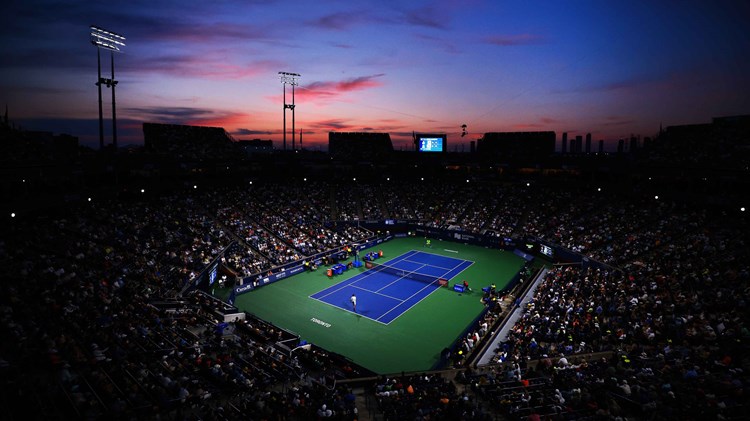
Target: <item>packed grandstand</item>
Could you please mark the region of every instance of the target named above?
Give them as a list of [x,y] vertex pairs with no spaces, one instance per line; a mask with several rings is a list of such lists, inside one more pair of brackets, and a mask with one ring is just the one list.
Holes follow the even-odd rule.
[[[543,178],[489,171],[479,177],[443,166],[356,180],[339,168],[336,179],[310,165],[309,177],[280,178],[249,172],[235,178],[212,174],[208,181],[188,174],[173,188],[158,188],[158,194],[129,185],[120,193],[74,200],[12,219],[4,229],[0,250],[2,262],[2,342],[0,346],[4,411],[12,419],[160,419],[191,420],[272,419],[460,419],[471,420],[512,419],[747,419],[750,281],[747,215],[732,205],[704,199],[702,192],[656,195],[638,182],[622,183],[563,176]],[[492,244],[547,244],[578,258],[561,261],[536,253],[545,268],[535,279],[496,296],[500,302],[455,343],[454,357],[433,372],[373,373],[330,350],[312,346],[294,354],[295,334],[251,315],[223,320],[237,308],[206,292],[192,287],[217,258],[239,280],[267,274],[320,253],[385,235],[382,221],[394,221],[391,230],[462,233]],[[678,186],[679,177],[660,186]]]

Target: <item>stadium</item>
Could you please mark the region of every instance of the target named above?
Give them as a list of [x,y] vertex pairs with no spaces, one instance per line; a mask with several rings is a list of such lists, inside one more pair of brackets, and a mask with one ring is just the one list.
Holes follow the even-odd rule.
[[[486,135],[482,154],[391,150],[386,135],[334,134],[330,152],[272,150],[248,154],[221,130],[192,126],[144,124],[145,149],[137,153],[81,156],[81,165],[70,168],[50,163],[27,170],[22,187],[15,175],[4,178],[5,215],[2,243],[2,340],[3,403],[8,419],[74,419],[530,419],[742,419],[747,417],[748,289],[747,215],[741,205],[746,190],[748,118],[714,122],[730,129],[710,131],[733,157],[702,155],[700,168],[691,164],[696,149],[687,148],[691,127],[670,128],[636,152],[616,154],[557,154],[544,139],[525,149],[520,139],[509,150],[508,134]],[[28,155],[31,141],[7,125],[3,128],[11,159]],[[548,139],[547,133],[520,133],[516,138]]]

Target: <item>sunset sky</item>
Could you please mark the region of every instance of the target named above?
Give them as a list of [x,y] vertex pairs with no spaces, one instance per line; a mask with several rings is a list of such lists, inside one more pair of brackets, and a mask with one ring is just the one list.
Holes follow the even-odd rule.
[[[119,144],[142,144],[142,122],[221,126],[238,139],[272,139],[280,149],[282,136],[282,88],[278,71],[301,73],[295,93],[297,130],[303,130],[305,148],[326,148],[329,131],[389,132],[397,149],[406,145],[413,131],[447,133],[450,150],[491,131],[553,131],[574,136],[591,132],[595,140],[615,141],[632,133],[651,137],[661,126],[709,122],[712,117],[750,113],[750,3],[745,1],[478,1],[368,1],[362,0],[268,1],[257,0],[92,2],[88,1],[12,0],[4,4],[0,28],[0,106],[7,106],[10,120],[26,129],[78,135],[82,144],[98,147],[98,124],[96,48],[90,43],[89,26],[93,24],[122,34],[127,38],[123,52],[115,55]],[[111,90],[103,89],[106,143],[111,143]],[[109,78],[109,53],[103,51],[104,76]],[[468,136],[460,137],[462,123],[467,125]]]

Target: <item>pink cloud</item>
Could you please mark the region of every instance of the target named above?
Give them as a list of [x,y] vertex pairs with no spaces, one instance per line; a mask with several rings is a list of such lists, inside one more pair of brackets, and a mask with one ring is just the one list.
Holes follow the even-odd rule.
[[384,75],[382,74],[376,74],[378,75],[367,76],[363,76],[346,80],[334,82],[314,82],[304,87],[309,91],[346,92],[360,90],[383,85],[375,79]]
[[[364,76],[338,81],[327,81],[313,82],[307,85],[297,87],[294,96],[312,101],[332,99],[344,93],[369,89],[384,85],[377,79],[385,75],[383,74],[375,74],[377,75]],[[278,101],[280,97],[273,97],[272,101]]]

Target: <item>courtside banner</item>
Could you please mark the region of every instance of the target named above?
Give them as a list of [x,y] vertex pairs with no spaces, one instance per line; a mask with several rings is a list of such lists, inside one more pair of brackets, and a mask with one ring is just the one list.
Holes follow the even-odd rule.
[[383,238],[378,238],[357,246],[357,249],[360,250],[366,249],[391,240],[394,237],[391,235],[389,235]]
[[257,288],[289,277],[304,271],[304,266],[300,264],[298,265],[287,269],[258,279],[257,277],[253,281],[253,277],[248,277],[244,279],[245,284],[234,288],[235,295],[239,295],[248,292]]

